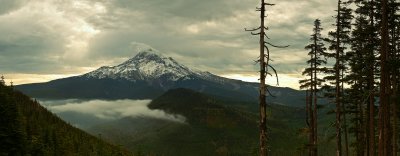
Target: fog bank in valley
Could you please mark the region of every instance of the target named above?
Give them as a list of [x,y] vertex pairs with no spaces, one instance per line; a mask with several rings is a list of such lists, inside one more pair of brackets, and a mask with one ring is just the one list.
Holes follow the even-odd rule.
[[113,101],[101,100],[91,100],[87,101],[79,100],[70,99],[66,100],[41,100],[42,105],[68,122],[78,127],[83,128],[87,128],[102,123],[120,119],[127,117],[145,117],[161,119],[182,123],[186,122],[185,121],[185,117],[181,115],[171,114],[167,113],[162,110],[152,110],[148,108],[148,104],[150,104],[151,100],[117,100]]

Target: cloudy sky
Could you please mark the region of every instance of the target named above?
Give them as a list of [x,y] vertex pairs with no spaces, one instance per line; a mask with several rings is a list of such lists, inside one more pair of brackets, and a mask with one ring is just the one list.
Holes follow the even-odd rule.
[[[257,80],[257,66],[253,60],[257,60],[258,50],[258,43],[257,38],[245,32],[243,28],[255,28],[259,23],[259,16],[255,9],[259,4],[258,0],[0,0],[0,74],[4,74],[8,81],[12,80],[17,84],[37,82],[42,82],[63,77],[83,74],[104,65],[116,65],[133,56],[137,53],[133,48],[135,43],[143,43],[161,51],[164,55],[172,57],[181,63],[190,67],[227,77],[253,81]],[[278,4],[268,10],[267,26],[271,29],[268,33],[272,43],[291,46],[285,49],[271,49],[272,63],[280,73],[281,85],[298,88],[297,82],[301,77],[300,73],[305,66],[305,62],[308,57],[304,48],[312,31],[313,21],[317,18],[321,19],[326,32],[330,29],[335,8],[335,1],[329,0],[269,0],[268,2]]]

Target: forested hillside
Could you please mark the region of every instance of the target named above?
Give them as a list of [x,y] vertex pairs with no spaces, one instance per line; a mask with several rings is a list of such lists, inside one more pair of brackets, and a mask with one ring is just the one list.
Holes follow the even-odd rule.
[[[192,156],[197,155],[201,156],[237,155],[245,156],[258,154],[257,148],[258,144],[257,116],[256,103],[245,103],[225,101],[211,96],[187,89],[180,89],[169,90],[169,91],[152,101],[149,105],[149,109],[163,110],[169,114],[180,115],[186,118],[184,123],[153,118],[145,117],[129,117],[108,123],[95,126],[88,130],[93,134],[97,134],[101,133],[103,137],[125,146],[136,153],[147,153],[177,156]],[[273,111],[268,111],[271,135],[269,139],[272,143],[270,149],[272,155],[287,156],[302,155],[306,137],[298,133],[299,129],[303,127],[304,113],[304,109],[278,105],[269,105],[268,107]],[[329,153],[329,146],[320,147]]]
[[13,88],[4,86],[0,84],[0,139],[0,155],[18,156],[21,155],[44,156],[51,155],[64,155],[109,156],[116,155],[120,156],[131,155],[130,153],[120,147],[107,143],[76,128],[66,123],[40,105],[36,100],[32,100],[27,96],[17,91],[14,91]]

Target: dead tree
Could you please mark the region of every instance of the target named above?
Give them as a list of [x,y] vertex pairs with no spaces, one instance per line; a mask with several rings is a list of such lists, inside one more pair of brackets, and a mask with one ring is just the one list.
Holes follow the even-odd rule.
[[251,30],[245,29],[245,31],[251,31],[251,35],[255,35],[260,37],[259,46],[260,44],[260,55],[257,61],[260,65],[260,76],[259,95],[260,117],[259,125],[260,131],[259,142],[260,140],[259,149],[259,156],[268,156],[267,133],[267,116],[266,111],[267,107],[266,96],[267,92],[270,93],[267,87],[266,82],[266,78],[267,74],[271,74],[268,71],[269,68],[273,70],[277,79],[279,85],[278,76],[276,70],[269,64],[270,58],[270,52],[268,47],[270,46],[278,48],[283,48],[289,46],[277,46],[270,43],[265,40],[269,38],[266,33],[269,28],[265,26],[266,10],[266,6],[272,6],[276,4],[265,3],[265,0],[261,0],[261,7],[256,9],[256,11],[260,11],[260,15],[261,23],[259,27]]

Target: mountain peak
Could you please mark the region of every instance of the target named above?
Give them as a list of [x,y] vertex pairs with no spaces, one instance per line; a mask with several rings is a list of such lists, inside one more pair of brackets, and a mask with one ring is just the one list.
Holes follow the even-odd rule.
[[92,78],[103,79],[101,78],[121,79],[125,79],[133,81],[140,80],[150,81],[155,80],[169,80],[176,81],[180,79],[186,79],[193,75],[198,75],[201,73],[190,69],[185,66],[180,64],[171,57],[166,57],[157,50],[150,47],[141,46],[138,50],[138,53],[132,58],[128,60],[123,63],[113,67],[103,67],[99,69],[84,75],[85,77]]
[[138,52],[138,54],[134,56],[134,58],[136,57],[140,57],[153,56],[157,56],[161,57],[162,55],[157,51],[153,49],[149,49],[145,50]]
[[146,51],[142,51],[140,52],[132,58],[125,62],[125,63],[129,63],[136,62],[142,60],[151,61],[166,62],[162,60],[167,59],[171,59],[172,61],[172,58],[168,58],[157,52],[152,50],[153,49],[149,49]]

